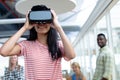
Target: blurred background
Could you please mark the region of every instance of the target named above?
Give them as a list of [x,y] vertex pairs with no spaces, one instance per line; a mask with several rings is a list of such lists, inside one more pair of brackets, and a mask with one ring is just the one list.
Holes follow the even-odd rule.
[[[99,48],[97,45],[96,37],[98,33],[103,33],[107,36],[108,40],[108,44],[113,50],[115,58],[115,68],[113,80],[119,80],[120,78],[120,68],[119,70],[120,64],[119,58],[120,54],[120,28],[120,9],[119,11],[120,5],[120,0],[61,0],[60,2],[55,0],[52,1],[48,0],[43,0],[45,1],[39,0],[0,0],[0,46],[12,35],[19,29],[20,29],[25,21],[25,15],[24,13],[36,2],[39,4],[43,3],[48,5],[50,7],[54,8],[57,13],[58,17],[58,19],[62,27],[73,46],[77,55],[76,58],[68,62],[66,62],[63,58],[62,63],[62,67],[63,75],[68,74],[70,74],[71,70],[71,63],[75,61],[80,63],[81,69],[83,73],[84,73],[87,78],[87,80],[92,80],[93,75],[96,65],[96,59],[98,54],[98,50]],[[4,57],[0,56],[0,76],[3,76],[4,72],[4,67],[8,66],[8,57]],[[19,41],[23,40],[27,38],[29,32],[26,32],[21,38]],[[19,57],[19,63],[24,66],[24,57]],[[26,6],[27,2],[28,3],[30,4]],[[38,1],[43,1],[41,2]]]

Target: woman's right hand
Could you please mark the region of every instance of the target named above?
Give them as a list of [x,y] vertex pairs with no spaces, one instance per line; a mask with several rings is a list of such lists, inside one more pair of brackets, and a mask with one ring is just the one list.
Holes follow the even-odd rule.
[[27,30],[31,30],[29,29],[33,28],[33,24],[32,26],[29,22],[28,16],[29,12],[26,14],[26,20],[23,27],[25,27]]

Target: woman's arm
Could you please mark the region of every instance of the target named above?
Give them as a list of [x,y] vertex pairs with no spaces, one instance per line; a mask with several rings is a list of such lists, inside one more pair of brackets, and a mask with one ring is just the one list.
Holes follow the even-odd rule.
[[10,38],[4,43],[0,50],[0,55],[5,56],[15,55],[20,53],[20,47],[17,43],[18,39],[22,36],[25,31],[31,28],[30,24],[29,26],[28,18],[26,18],[26,22],[21,29],[17,32]]
[[73,48],[67,37],[62,28],[57,19],[56,13],[52,10],[51,11],[53,15],[53,26],[58,32],[60,36],[63,43],[64,48],[65,58],[66,56],[69,60],[74,58],[75,57],[75,53]]
[[18,40],[21,36],[26,30],[23,26],[19,31],[6,41],[3,45],[0,50],[0,55],[5,56],[15,55],[16,54],[20,52],[20,47],[17,43]]
[[86,78],[82,72],[81,73],[82,80],[86,80]]
[[86,78],[87,77],[83,76],[82,80],[86,80]]

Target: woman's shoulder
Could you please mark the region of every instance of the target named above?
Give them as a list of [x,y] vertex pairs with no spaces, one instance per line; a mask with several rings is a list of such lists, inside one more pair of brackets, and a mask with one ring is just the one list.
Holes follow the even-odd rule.
[[27,40],[23,40],[18,43],[30,43],[34,41],[31,41]]
[[10,69],[7,67],[5,67],[5,71],[8,71]]
[[27,44],[25,45],[29,44],[27,45],[32,44],[33,44],[37,41],[35,41],[23,40],[24,41],[21,41],[17,44]]
[[75,77],[76,76],[74,72],[71,76],[71,77]]
[[25,68],[23,66],[19,65],[15,67],[19,70],[23,70]]

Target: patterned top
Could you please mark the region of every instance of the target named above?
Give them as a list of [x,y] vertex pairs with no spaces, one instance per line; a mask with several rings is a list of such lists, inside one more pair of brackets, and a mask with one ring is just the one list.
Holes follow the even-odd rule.
[[[25,74],[26,80],[62,80],[61,62],[61,58],[60,58],[57,60],[53,61],[50,54],[48,50],[48,47],[42,44],[36,40],[37,41],[27,41],[25,40],[19,43],[19,44],[21,47],[21,51],[20,55],[23,55],[24,56],[25,64]],[[61,50],[61,51],[63,55],[63,47],[61,43],[59,43],[59,46]]]
[[[75,72],[71,77],[72,77],[72,80],[77,80],[76,77],[76,76]],[[79,79],[78,80],[82,80],[83,79],[79,77]]]
[[93,80],[101,80],[102,78],[103,77],[109,79],[107,80],[111,80],[112,76],[113,67],[114,63],[114,58],[111,50],[106,46],[102,48],[101,47],[99,55],[96,62],[96,67],[94,75]]
[[24,77],[24,70],[22,66],[21,65],[19,71],[17,66],[13,71],[10,71],[6,66],[4,73],[4,77],[3,75],[2,80],[25,80]]

